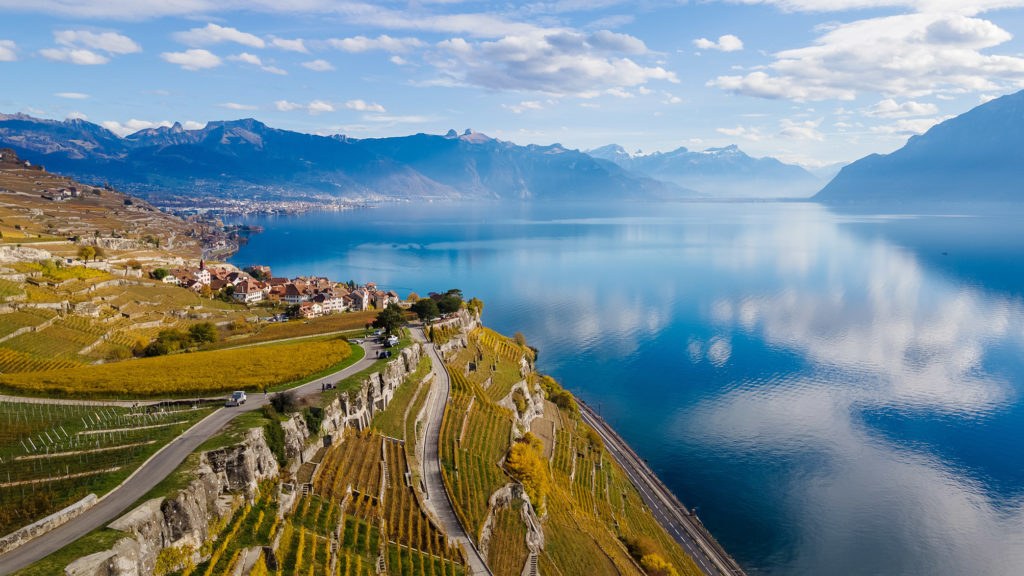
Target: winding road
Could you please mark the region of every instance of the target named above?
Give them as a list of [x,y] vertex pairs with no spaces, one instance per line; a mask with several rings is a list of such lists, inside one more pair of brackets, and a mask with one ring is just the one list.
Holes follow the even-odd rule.
[[[92,531],[114,520],[176,469],[184,459],[207,440],[214,436],[237,415],[259,409],[269,401],[264,394],[253,394],[243,406],[219,409],[190,428],[151,457],[120,485],[100,499],[98,503],[81,515],[54,529],[29,541],[0,557],[0,576],[12,573],[59,550]],[[320,392],[321,384],[337,381],[369,368],[375,361],[380,345],[366,342],[360,344],[366,353],[363,358],[345,368],[292,389],[301,397]]]
[[425,504],[430,506],[449,538],[462,545],[467,557],[469,576],[479,576],[492,574],[485,561],[461,524],[457,516],[453,505],[445,489],[441,473],[439,448],[442,420],[450,392],[450,378],[436,347],[428,343],[422,328],[413,326],[410,330],[415,340],[423,343],[431,362],[434,377],[432,387],[427,402],[427,415],[425,419],[423,462],[423,473],[426,495]]

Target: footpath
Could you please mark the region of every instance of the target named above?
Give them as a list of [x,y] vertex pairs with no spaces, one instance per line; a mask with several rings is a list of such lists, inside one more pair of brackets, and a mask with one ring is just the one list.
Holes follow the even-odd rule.
[[450,378],[435,346],[427,342],[422,327],[410,327],[413,338],[424,344],[432,364],[433,376],[433,383],[427,403],[427,416],[425,420],[425,439],[422,465],[426,496],[424,503],[431,508],[450,539],[461,545],[466,555],[468,574],[472,576],[492,575],[486,563],[459,520],[444,485],[441,473],[439,446],[442,421],[450,392]]

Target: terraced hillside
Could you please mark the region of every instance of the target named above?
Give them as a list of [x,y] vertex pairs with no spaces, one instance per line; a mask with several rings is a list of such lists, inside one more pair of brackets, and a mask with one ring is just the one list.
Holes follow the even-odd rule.
[[[574,399],[553,380],[534,373],[532,366],[533,352],[492,331],[479,328],[468,334],[466,347],[453,349],[446,360],[451,382],[451,398],[445,414],[441,438],[441,453],[444,479],[463,526],[482,547],[486,543],[488,564],[495,575],[520,575],[525,566],[542,574],[645,575],[653,557],[663,559],[676,574],[697,575],[702,573],[684,551],[653,518],[633,484],[603,446],[599,436],[581,421]],[[524,512],[522,499],[494,503],[500,489],[522,482],[533,510]],[[529,548],[527,533],[538,525],[543,534],[543,549]],[[532,420],[523,419],[536,403],[544,403],[544,417]]]

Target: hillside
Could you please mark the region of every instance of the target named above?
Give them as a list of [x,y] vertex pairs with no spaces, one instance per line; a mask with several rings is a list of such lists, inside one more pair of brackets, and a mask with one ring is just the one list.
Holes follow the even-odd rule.
[[20,155],[88,182],[107,182],[152,200],[182,193],[226,198],[379,200],[384,199],[528,199],[567,200],[629,198],[673,198],[685,194],[679,187],[632,174],[618,166],[560,146],[521,146],[468,131],[461,136],[452,131],[445,136],[421,134],[405,137],[359,140],[338,136],[326,137],[276,129],[252,119],[211,122],[199,130],[186,130],[180,125],[145,130],[121,138],[99,126],[82,120],[52,121],[26,116],[0,114],[0,145],[11,147]]
[[922,135],[911,137],[904,147],[888,155],[872,154],[847,166],[813,199],[829,203],[877,202],[892,203],[918,203],[970,201],[1015,202],[1024,199],[1024,91],[996,99],[935,126]]
[[630,154],[620,146],[612,144],[588,151],[591,156],[611,161],[627,170],[691,189],[706,197],[759,198],[795,198],[811,196],[820,186],[823,181],[799,166],[786,164],[772,157],[755,158],[748,155],[734,145],[721,148],[710,148],[703,151],[691,151],[683,147],[666,153],[658,152],[650,154]]
[[201,237],[206,231],[205,226],[187,222],[157,210],[146,202],[107,187],[84,185],[68,177],[52,173],[19,157],[15,150],[0,148],[0,237],[5,242],[27,243],[80,237],[80,243],[90,243],[109,248],[131,248],[173,251],[174,255],[199,257]]

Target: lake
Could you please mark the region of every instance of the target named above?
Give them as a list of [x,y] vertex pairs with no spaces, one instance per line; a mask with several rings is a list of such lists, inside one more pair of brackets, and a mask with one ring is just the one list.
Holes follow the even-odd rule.
[[930,215],[844,214],[809,203],[638,203],[607,206],[527,204],[409,205],[242,220],[267,228],[230,260],[237,265],[270,264],[275,275],[324,275],[339,281],[372,282],[405,295],[458,288],[485,301],[484,323],[508,335],[521,331],[539,351],[538,366],[602,412],[751,575],[1003,575],[1024,573],[1024,222],[1016,210],[962,210]]

